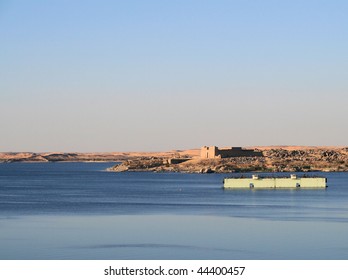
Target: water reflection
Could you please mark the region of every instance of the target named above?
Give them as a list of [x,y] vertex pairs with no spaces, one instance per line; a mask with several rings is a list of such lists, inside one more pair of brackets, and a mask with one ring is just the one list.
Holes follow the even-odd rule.
[[332,223],[328,227],[326,222],[272,221],[244,218],[237,218],[206,216],[168,215],[120,215],[116,216],[33,216],[23,217],[19,220],[1,220],[0,225],[1,230],[0,237],[0,259],[348,259],[348,250],[343,250],[348,232],[348,223]]

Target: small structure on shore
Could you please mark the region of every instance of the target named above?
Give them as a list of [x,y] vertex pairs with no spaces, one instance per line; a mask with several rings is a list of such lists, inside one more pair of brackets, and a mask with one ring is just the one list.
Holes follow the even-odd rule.
[[187,161],[191,159],[192,158],[170,158],[166,160],[165,159],[163,163],[166,164],[179,164]]
[[324,177],[299,177],[293,174],[288,177],[261,177],[258,175],[254,175],[250,178],[245,178],[241,177],[237,178],[236,177],[230,178],[224,178],[224,188],[232,189],[239,188],[253,188],[257,189],[268,188],[327,188],[327,179]]
[[218,147],[214,146],[203,146],[201,149],[201,158],[204,159],[224,158],[235,157],[259,157],[264,155],[261,151],[257,151],[250,149],[246,149],[239,147],[233,147],[223,148],[219,149]]

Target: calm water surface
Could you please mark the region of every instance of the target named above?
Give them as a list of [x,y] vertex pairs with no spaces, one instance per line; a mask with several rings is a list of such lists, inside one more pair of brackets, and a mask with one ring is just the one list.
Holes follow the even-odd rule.
[[103,171],[113,163],[12,163],[0,165],[0,259],[348,259],[348,173],[315,173],[327,177],[329,188],[310,190],[222,190],[223,174],[135,173],[113,173]]

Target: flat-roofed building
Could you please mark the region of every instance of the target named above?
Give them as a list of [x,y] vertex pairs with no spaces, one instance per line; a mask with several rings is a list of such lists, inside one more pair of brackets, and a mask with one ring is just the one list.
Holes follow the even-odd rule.
[[220,149],[216,146],[203,146],[201,149],[201,158],[206,159],[220,158],[239,157],[254,157],[263,156],[262,152],[250,149],[244,149],[240,147],[232,147],[222,148]]

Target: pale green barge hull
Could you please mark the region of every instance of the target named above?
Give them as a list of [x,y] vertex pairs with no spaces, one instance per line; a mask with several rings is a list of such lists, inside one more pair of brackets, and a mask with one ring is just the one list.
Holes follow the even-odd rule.
[[232,189],[237,188],[253,188],[258,189],[277,188],[281,189],[282,188],[327,188],[327,179],[323,177],[298,177],[292,174],[290,178],[278,178],[274,177],[270,178],[263,178],[255,175],[251,178],[224,178],[224,188]]

